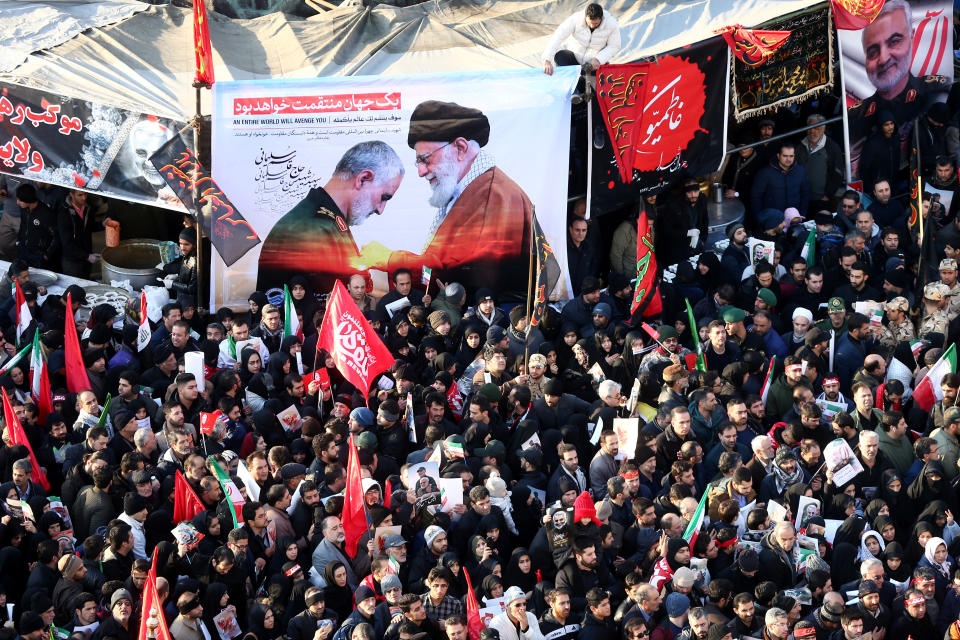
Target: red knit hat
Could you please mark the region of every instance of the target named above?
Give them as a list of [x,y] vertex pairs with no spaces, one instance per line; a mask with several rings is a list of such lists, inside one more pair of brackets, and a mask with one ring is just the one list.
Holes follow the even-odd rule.
[[574,503],[574,520],[578,523],[581,519],[590,518],[596,525],[601,526],[602,523],[596,518],[596,510],[588,491],[583,491],[576,499]]

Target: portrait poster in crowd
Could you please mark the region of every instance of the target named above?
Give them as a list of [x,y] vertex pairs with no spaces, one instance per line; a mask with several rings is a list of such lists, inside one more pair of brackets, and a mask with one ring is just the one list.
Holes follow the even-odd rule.
[[821,508],[820,501],[814,498],[805,496],[801,496],[798,502],[797,513],[795,516],[798,528],[804,528],[808,519],[821,515]]
[[909,158],[909,139],[915,119],[926,112],[931,104],[944,101],[953,79],[953,4],[947,0],[887,0],[877,18],[862,30],[838,30],[842,54],[841,61],[845,84],[850,146],[851,170],[855,180],[860,177],[860,160],[870,135],[879,135],[881,113],[893,116],[898,128],[901,142],[902,159]]
[[[727,118],[727,87],[729,49],[721,36],[668,53],[627,65],[604,65],[598,72],[595,123],[602,121],[606,126],[603,135],[594,139],[591,202],[591,215],[598,215],[638,201],[645,195],[659,192],[685,177],[702,175],[716,171],[723,160]],[[618,153],[623,153],[632,169],[623,180],[618,164]],[[623,141],[629,141],[631,152],[615,148],[622,146]],[[632,127],[632,132],[621,132],[622,125]],[[611,131],[614,139],[622,141],[616,145],[611,144]],[[629,118],[617,118],[620,113],[629,113]]]
[[827,6],[759,25],[763,29],[790,32],[788,39],[767,59],[748,58],[742,60],[735,56],[731,58],[734,114],[738,121],[761,115],[808,99],[832,88],[834,80],[834,57],[833,24]]
[[[315,294],[329,294],[334,281],[361,272],[376,296],[389,289],[389,277],[397,268],[410,268],[419,289],[422,267],[431,268],[433,279],[465,285],[470,301],[476,288],[489,287],[498,293],[498,302],[525,299],[534,210],[560,265],[566,266],[566,190],[561,187],[568,173],[570,100],[579,69],[569,66],[549,76],[535,70],[365,77],[361,76],[217,83],[214,87],[212,147],[213,177],[263,241],[229,267],[214,254],[211,271],[211,306],[244,306],[250,291],[279,288],[296,274],[304,276]],[[548,298],[568,299],[568,276],[562,276]]]
[[773,266],[775,254],[775,242],[771,241],[766,241],[755,238],[749,238],[748,243],[748,249],[750,257],[750,263],[755,268],[763,259]]
[[407,471],[405,479],[408,487],[414,490],[415,498],[415,505],[417,510],[427,506],[441,505],[441,495],[439,481],[439,464],[434,461],[429,461],[410,466]]
[[92,192],[129,201],[184,211],[184,206],[149,161],[149,157],[178,133],[185,123],[6,83],[0,83],[0,173]]
[[447,513],[453,513],[455,506],[464,504],[462,479],[459,477],[454,478],[440,478],[438,481],[441,495],[440,510]]
[[375,531],[375,548],[378,553],[385,553],[385,542],[386,538],[392,535],[401,535],[401,528],[398,524],[391,526],[385,526],[377,527]]

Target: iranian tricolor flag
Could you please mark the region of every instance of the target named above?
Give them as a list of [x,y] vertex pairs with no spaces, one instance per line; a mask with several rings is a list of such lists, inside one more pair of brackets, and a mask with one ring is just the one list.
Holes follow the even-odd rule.
[[761,399],[766,406],[768,394],[772,384],[773,373],[775,369],[776,356],[772,356],[766,377],[762,388]]
[[239,527],[239,522],[243,521],[241,514],[245,501],[240,491],[225,470],[214,460],[210,459],[212,465],[216,476],[225,496],[229,498],[233,507],[232,513],[233,517],[234,528]]
[[0,369],[0,375],[7,373],[12,367],[21,361],[32,348],[32,344],[28,344],[7,361]]
[[683,534],[683,539],[688,542],[689,546],[692,551],[703,523],[705,516],[708,495],[712,484],[708,484],[691,519],[691,520]]
[[408,433],[408,438],[411,443],[416,443],[415,417],[414,416],[412,394],[408,392],[406,400],[407,421]]
[[150,328],[147,312],[147,300],[144,292],[141,292],[140,303],[140,316],[137,334],[137,340],[136,344],[138,352],[143,351],[149,344],[152,334]]
[[15,287],[16,303],[17,323],[16,332],[17,344],[20,345],[22,336],[28,329],[33,319],[21,287],[18,281],[14,280]]
[[303,333],[292,298],[287,285],[285,283],[284,288],[283,315],[284,313],[284,337],[294,335],[303,340]]
[[814,266],[816,254],[815,253],[815,247],[816,227],[812,227],[801,250],[800,257],[806,260],[807,266],[810,267]]
[[52,412],[52,395],[45,360],[40,344],[39,331],[36,331],[33,339],[30,364],[31,380],[31,393],[33,401],[38,408],[41,425],[45,426],[46,417]]
[[952,343],[936,363],[930,368],[925,376],[917,385],[914,391],[913,396],[916,405],[929,412],[935,403],[943,399],[941,384],[942,378],[949,373],[955,373],[957,369],[957,362],[956,345]]

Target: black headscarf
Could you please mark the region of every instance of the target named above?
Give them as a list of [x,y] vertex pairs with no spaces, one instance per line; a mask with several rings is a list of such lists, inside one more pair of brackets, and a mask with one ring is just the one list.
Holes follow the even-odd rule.
[[264,626],[264,620],[268,610],[273,612],[273,608],[267,605],[260,604],[256,604],[251,607],[248,616],[248,629],[243,637],[252,640],[251,633],[258,640],[273,640],[284,634],[285,630],[281,628],[280,620],[274,614],[274,625],[272,629],[266,629]]
[[868,523],[864,517],[853,515],[846,518],[837,530],[834,539],[834,545],[842,543],[848,543],[859,549],[861,535],[866,528]]
[[[905,554],[902,545],[898,542],[894,541],[887,544],[881,555],[884,565],[887,578],[901,582],[908,580],[911,576],[913,567],[906,562]],[[888,563],[889,558],[897,558],[901,559],[901,565],[894,571]]]
[[345,567],[344,563],[340,561],[331,561],[324,567],[323,576],[325,584],[324,590],[326,607],[336,613],[338,620],[344,620],[349,616],[353,609],[353,594],[347,582],[343,587],[337,585],[333,575],[339,567]]
[[213,619],[222,612],[224,608],[220,603],[221,598],[228,592],[228,586],[223,583],[214,581],[209,583],[202,601],[203,611],[202,618],[208,630],[216,630],[217,626]]
[[523,573],[519,567],[519,561],[521,557],[526,556],[530,557],[529,551],[524,547],[518,547],[512,553],[510,559],[504,569],[504,581],[506,585],[519,587],[526,593],[531,591],[535,588],[537,583],[536,570],[532,565],[532,558],[531,561],[531,567],[529,573]]

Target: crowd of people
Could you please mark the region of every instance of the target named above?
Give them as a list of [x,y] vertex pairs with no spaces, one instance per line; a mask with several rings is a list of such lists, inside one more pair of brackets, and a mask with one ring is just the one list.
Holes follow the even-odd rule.
[[[868,194],[845,188],[841,148],[826,136],[823,115],[810,113],[801,140],[769,142],[776,124],[765,119],[719,177],[726,197],[743,201],[745,218],[726,227],[725,247],[708,243],[706,199],[694,178],[637,204],[651,219],[659,269],[677,265],[673,279],[659,279],[660,314],[632,313],[637,239],[636,215],[617,226],[607,247],[579,202],[568,222],[567,254],[574,299],[549,307],[535,327],[523,306],[501,307],[495,290],[438,281],[432,297],[417,289],[421,274],[397,268],[386,296],[375,297],[362,272],[342,277],[348,292],[396,360],[367,390],[350,384],[318,342],[325,300],[301,275],[249,295],[247,310],[198,311],[195,229],[185,229],[179,239],[182,257],[164,268],[170,296],[144,350],[138,348],[139,303],[124,311],[98,304],[78,330],[87,389],[69,393],[69,327],[87,295],[78,284],[54,295],[30,281],[30,267],[52,267],[85,278],[96,260],[91,238],[97,215],[82,192],[4,181],[22,219],[14,260],[0,288],[0,381],[30,447],[5,418],[0,460],[0,639],[140,640],[145,584],[152,573],[172,640],[736,640],[960,639],[960,525],[955,520],[960,448],[960,374],[936,366],[960,334],[959,194],[948,207],[928,191],[916,225],[902,201],[904,159],[882,110],[860,166]],[[616,21],[592,5],[563,24],[544,52],[544,72],[564,63],[599,67],[620,48]],[[351,444],[356,446],[367,526],[353,549],[343,502]],[[958,192],[955,154],[934,130],[924,146],[929,184]],[[52,412],[41,409],[28,358],[15,359],[37,332],[50,383]],[[287,284],[303,335],[291,334],[275,288]],[[932,406],[912,394],[929,372],[938,373]],[[185,529],[175,516],[191,492],[200,503]],[[203,354],[203,376],[184,371],[187,352]],[[773,243],[769,259],[755,259],[750,238]],[[15,282],[34,321],[20,328]],[[223,489],[236,486],[245,504],[237,511]],[[931,106],[923,131],[948,119]],[[441,500],[441,486],[462,490],[462,500]]]

